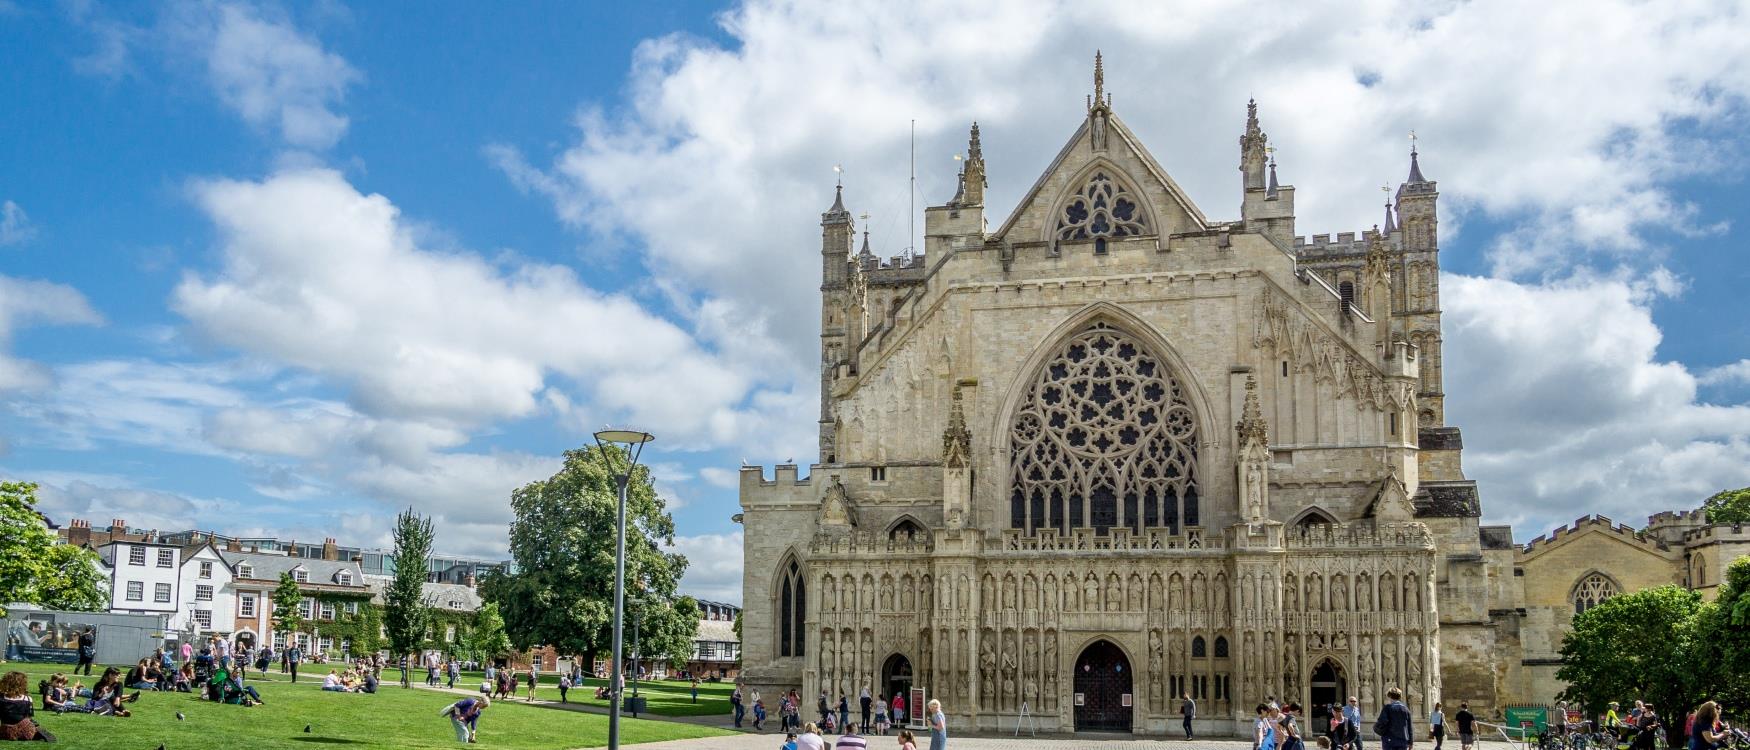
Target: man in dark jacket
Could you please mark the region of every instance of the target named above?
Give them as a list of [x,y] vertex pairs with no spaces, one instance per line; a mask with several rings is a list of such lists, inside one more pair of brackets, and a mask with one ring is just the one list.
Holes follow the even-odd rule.
[[1374,731],[1381,739],[1384,750],[1405,750],[1413,745],[1414,739],[1413,719],[1409,709],[1401,702],[1402,692],[1396,687],[1387,690],[1388,703],[1382,709],[1375,723]]
[[78,661],[73,673],[79,674],[79,670],[83,670],[84,675],[89,676],[96,656],[96,642],[94,626],[87,626],[84,632],[78,636]]

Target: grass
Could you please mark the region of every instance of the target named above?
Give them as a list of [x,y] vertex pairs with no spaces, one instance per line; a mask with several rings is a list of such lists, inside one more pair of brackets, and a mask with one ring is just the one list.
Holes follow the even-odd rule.
[[[698,702],[693,704],[690,689],[690,681],[682,680],[643,681],[638,682],[638,694],[647,700],[647,712],[652,715],[675,717],[700,716],[730,716],[732,709],[728,698],[735,688],[732,682],[700,682]],[[604,678],[586,678],[584,687],[571,689],[568,693],[569,702],[608,708],[608,700],[594,698],[594,688],[608,684]],[[542,673],[536,698],[558,701],[557,674]],[[462,671],[456,686],[476,689],[484,679],[484,672]],[[413,678],[417,684],[423,684],[424,674],[422,669]],[[399,673],[386,669],[384,675],[394,681]],[[525,686],[518,689],[519,700],[527,694]],[[777,706],[768,703],[768,711],[775,715]],[[629,681],[625,689],[630,694],[633,687]]]
[[[310,669],[310,676],[292,685],[275,672],[248,682],[261,692],[266,705],[251,708],[201,701],[186,693],[144,692],[138,702],[127,704],[134,715],[128,718],[37,712],[39,724],[57,736],[63,746],[109,750],[150,750],[161,743],[169,750],[253,748],[281,749],[341,746],[363,750],[399,748],[452,748],[457,746],[449,720],[438,711],[461,696],[422,689],[403,690],[389,682],[375,695],[324,693],[318,688],[326,670]],[[500,701],[486,709],[479,723],[477,747],[519,750],[549,750],[605,746],[607,716]],[[620,725],[623,744],[728,735],[711,727],[627,718]],[[71,665],[0,664],[0,670],[19,670],[29,675],[34,699],[37,680]],[[186,722],[175,718],[177,711],[186,714]]]

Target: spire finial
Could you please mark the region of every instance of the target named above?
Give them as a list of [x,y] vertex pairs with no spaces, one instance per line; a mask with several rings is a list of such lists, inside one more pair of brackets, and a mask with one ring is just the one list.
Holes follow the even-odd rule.
[[1411,144],[1411,151],[1410,153],[1412,161],[1410,173],[1407,182],[1412,183],[1421,183],[1426,181],[1421,172],[1419,167],[1418,154],[1416,146],[1417,136],[1414,130],[1410,130],[1409,137]]
[[1242,445],[1250,441],[1261,447],[1268,445],[1268,434],[1267,427],[1262,415],[1261,407],[1257,393],[1257,383],[1255,377],[1249,374],[1245,386],[1246,391],[1242,408],[1242,417],[1235,427]]
[[978,124],[975,120],[971,126],[970,133],[968,155],[968,159],[982,159],[982,154],[979,128]]
[[1266,147],[1265,151],[1268,155],[1268,165],[1269,169],[1266,196],[1269,200],[1278,197],[1279,189],[1279,185],[1276,172],[1276,162],[1274,158],[1275,147]]
[[1093,100],[1096,102],[1104,102],[1105,98],[1103,92],[1103,59],[1101,50],[1097,50],[1096,54],[1094,74],[1094,87]]
[[1380,189],[1386,196],[1386,200],[1384,204],[1385,218],[1383,233],[1388,236],[1396,232],[1396,227],[1394,218],[1393,205],[1391,201],[1391,190],[1389,185],[1382,185]]
[[869,238],[870,232],[868,228],[868,220],[871,216],[866,212],[859,215],[859,217],[865,224],[863,242],[859,253],[859,257],[873,257],[869,242]]

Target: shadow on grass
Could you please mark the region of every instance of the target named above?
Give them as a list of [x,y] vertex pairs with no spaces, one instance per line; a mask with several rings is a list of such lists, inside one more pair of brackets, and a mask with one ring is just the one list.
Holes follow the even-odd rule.
[[361,744],[358,740],[330,737],[317,737],[295,736],[290,738],[293,741],[322,744]]

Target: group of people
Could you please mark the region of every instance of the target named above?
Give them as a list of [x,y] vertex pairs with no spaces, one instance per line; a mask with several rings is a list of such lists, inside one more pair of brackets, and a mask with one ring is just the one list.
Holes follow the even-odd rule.
[[[824,690],[820,700],[823,723],[805,722],[796,732],[785,726],[786,738],[780,750],[829,750],[824,735],[834,731],[823,722],[834,720]],[[848,700],[841,696],[838,721],[844,730],[837,741],[830,746],[831,750],[868,750],[868,740],[863,735],[869,732],[868,726],[860,728],[849,720]],[[948,739],[946,719],[938,700],[930,700],[925,713],[930,733],[929,750],[946,750]],[[913,732],[901,728],[895,737],[900,750],[919,750]],[[864,724],[868,725],[872,707],[879,706],[883,696],[871,696],[865,691],[859,699],[863,706]],[[784,697],[789,700],[795,691]]]
[[[808,724],[828,733],[855,731],[864,734],[886,735],[891,727],[903,725],[907,716],[905,697],[896,693],[890,701],[885,694],[873,693],[865,686],[858,696],[859,715],[854,721],[849,697],[841,693],[836,703],[831,701],[828,693],[823,689],[818,697],[816,706],[817,720]],[[758,689],[750,688],[745,692],[739,684],[732,692],[730,698],[734,726],[740,729],[751,714],[751,728],[762,732],[769,712]],[[792,733],[804,727],[799,691],[792,689],[781,696],[778,708],[781,732]]]
[[[1603,729],[1621,742],[1626,742],[1632,750],[1652,750],[1655,746],[1657,733],[1675,728],[1667,726],[1653,704],[1637,699],[1626,715],[1620,713],[1621,705],[1611,701],[1603,718]],[[1724,720],[1719,704],[1708,700],[1683,717],[1681,739],[1673,738],[1672,746],[1681,746],[1689,750],[1713,750],[1730,745],[1733,734],[1743,735],[1742,730],[1736,730]],[[1558,702],[1558,707],[1565,712],[1567,704]],[[1745,735],[1743,740],[1750,743],[1750,735]],[[1569,727],[1564,726],[1561,731],[1568,731]]]
[[377,670],[361,664],[358,668],[348,668],[342,671],[330,669],[323,682],[322,691],[367,694],[375,694],[380,684]]
[[[485,671],[485,678],[480,687],[480,692],[488,697],[504,700],[513,699],[521,686],[526,688],[526,700],[531,703],[536,699],[539,683],[539,670],[531,669],[525,674],[512,667],[501,668],[489,665]],[[567,674],[560,684],[562,702],[565,701],[565,694],[574,683]]]
[[[1256,706],[1253,728],[1253,746],[1258,750],[1304,750],[1309,735],[1320,749],[1363,750],[1362,715],[1358,699],[1352,695],[1342,707],[1333,704],[1318,706],[1318,713],[1329,719],[1325,726],[1302,726],[1303,707],[1295,702],[1280,703],[1271,697]],[[1416,740],[1413,715],[1402,699],[1402,692],[1396,687],[1387,690],[1387,703],[1378,714],[1372,726],[1373,734],[1379,738],[1383,750],[1407,750]],[[1437,750],[1441,748],[1445,734],[1445,718],[1441,703],[1436,703],[1430,715],[1429,738],[1433,740]],[[1474,719],[1467,706],[1462,706],[1457,718],[1463,743],[1467,750],[1474,741]]]

